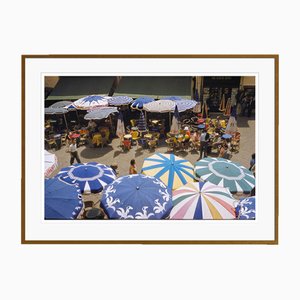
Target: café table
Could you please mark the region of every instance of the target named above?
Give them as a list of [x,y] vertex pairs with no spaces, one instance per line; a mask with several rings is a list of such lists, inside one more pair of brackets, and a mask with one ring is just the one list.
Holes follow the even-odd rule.
[[70,135],[69,133],[69,138],[72,139],[76,139],[80,137],[80,134],[78,133],[71,133]]
[[151,123],[155,125],[159,125],[157,124],[161,121],[157,120],[152,120]]
[[232,135],[230,134],[223,134],[222,137],[224,139],[231,139],[232,137]]
[[131,130],[134,131],[138,131],[138,127],[131,127]]
[[132,137],[132,135],[130,134],[126,134],[125,136],[124,134],[124,139],[131,139]]
[[144,138],[148,139],[152,139],[153,135],[150,133],[147,134],[146,135],[145,133]]

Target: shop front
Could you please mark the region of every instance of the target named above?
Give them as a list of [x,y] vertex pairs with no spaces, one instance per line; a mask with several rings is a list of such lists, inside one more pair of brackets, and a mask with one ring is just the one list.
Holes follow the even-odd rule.
[[209,108],[210,112],[218,112],[219,110],[223,95],[226,103],[229,98],[234,99],[239,89],[241,80],[241,76],[214,76],[212,77],[203,77],[203,99],[207,104]]

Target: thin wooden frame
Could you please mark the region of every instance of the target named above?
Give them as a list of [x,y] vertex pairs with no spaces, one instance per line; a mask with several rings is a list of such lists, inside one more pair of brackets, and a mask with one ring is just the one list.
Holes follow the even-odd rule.
[[[22,115],[21,130],[21,159],[22,163],[21,170],[21,243],[24,244],[170,244],[209,244],[213,245],[218,244],[264,244],[277,245],[279,242],[278,232],[279,222],[279,151],[278,147],[279,139],[278,133],[279,127],[279,55],[275,54],[216,54],[212,55],[208,54],[185,54],[177,55],[162,54],[158,55],[146,54],[137,55],[121,54],[106,54],[100,55],[94,54],[90,55],[80,54],[57,54],[53,55],[22,55],[21,60],[21,111]],[[275,151],[274,163],[275,169],[274,181],[275,185],[274,196],[274,240],[186,240],[168,240],[164,241],[160,240],[77,240],[30,240],[26,239],[25,198],[25,174],[26,166],[25,162],[26,150],[25,145],[26,137],[25,126],[26,122],[25,117],[26,102],[25,95],[25,65],[26,59],[34,59],[37,58],[109,58],[184,58],[218,58],[222,59],[226,58],[235,59],[233,58],[252,59],[267,58],[274,59],[274,73],[275,97],[274,101],[275,111],[274,136],[275,143],[274,147]]]

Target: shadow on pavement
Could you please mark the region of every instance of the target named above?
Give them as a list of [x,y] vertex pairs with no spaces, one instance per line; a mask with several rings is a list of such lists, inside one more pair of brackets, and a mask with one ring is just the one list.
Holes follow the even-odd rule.
[[240,127],[250,127],[248,123],[248,121],[253,120],[255,120],[255,116],[252,116],[248,118],[249,117],[238,116],[237,119],[237,126]]
[[80,152],[80,156],[84,158],[89,159],[98,158],[105,155],[113,150],[113,147],[109,145],[102,148],[93,148],[87,147]]

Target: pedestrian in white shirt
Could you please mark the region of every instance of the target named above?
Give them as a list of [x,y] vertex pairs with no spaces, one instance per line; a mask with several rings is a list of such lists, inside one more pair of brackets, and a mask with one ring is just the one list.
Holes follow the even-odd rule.
[[77,163],[81,163],[79,156],[78,157],[77,147],[75,139],[72,139],[71,143],[69,147],[69,151],[71,156],[70,160],[70,164],[71,166],[76,158]]

